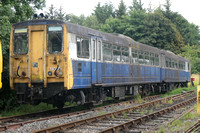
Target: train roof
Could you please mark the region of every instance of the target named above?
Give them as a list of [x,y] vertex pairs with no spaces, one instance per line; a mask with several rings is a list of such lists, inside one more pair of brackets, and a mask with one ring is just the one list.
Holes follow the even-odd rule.
[[60,24],[66,24],[68,32],[71,33],[76,34],[80,36],[88,37],[92,35],[97,37],[101,38],[104,42],[118,45],[123,46],[130,46],[134,48],[150,52],[162,53],[171,58],[176,59],[182,60],[186,60],[189,61],[186,58],[179,56],[170,51],[166,50],[161,50],[155,47],[154,47],[144,44],[137,42],[131,38],[127,36],[121,34],[111,33],[107,33],[89,28],[84,26],[82,26],[65,21],[60,20],[42,19],[38,19],[34,20],[26,21],[14,24],[13,25],[14,27],[19,26],[39,25],[43,25]]

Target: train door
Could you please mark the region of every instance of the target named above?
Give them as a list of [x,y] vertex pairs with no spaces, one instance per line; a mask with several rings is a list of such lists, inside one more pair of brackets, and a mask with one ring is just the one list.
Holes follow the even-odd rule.
[[[44,66],[43,59],[44,59],[43,52],[44,48],[45,34],[45,26],[33,26],[31,27],[30,28],[30,45],[30,49],[31,49],[29,57],[30,63],[29,67],[30,65],[31,77],[31,82],[43,82],[44,75],[43,74],[43,64]],[[44,30],[41,30],[42,29]]]
[[102,42],[101,38],[94,36],[92,36],[91,39],[92,56],[92,68],[91,66],[92,70],[91,72],[92,78],[91,76],[92,80],[92,84],[101,84],[102,82]]

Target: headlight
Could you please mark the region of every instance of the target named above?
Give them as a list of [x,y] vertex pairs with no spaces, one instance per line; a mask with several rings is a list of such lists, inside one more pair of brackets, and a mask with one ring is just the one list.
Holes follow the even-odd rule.
[[52,72],[50,70],[48,73],[49,76],[52,76]]
[[25,78],[26,74],[23,70],[22,75],[23,76],[24,76]]
[[63,72],[61,71],[59,71],[58,74],[59,77],[63,75]]

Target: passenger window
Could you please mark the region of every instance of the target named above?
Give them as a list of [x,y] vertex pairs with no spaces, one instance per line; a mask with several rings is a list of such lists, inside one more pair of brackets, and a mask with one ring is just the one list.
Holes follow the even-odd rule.
[[132,63],[138,63],[138,51],[134,49],[132,49]]
[[51,26],[53,27],[48,27],[48,48],[47,48],[49,53],[57,53],[62,52],[62,48],[63,36],[63,31],[61,26]]
[[129,61],[129,48],[125,47],[122,47],[122,62],[124,62],[128,63]]
[[93,46],[93,55],[92,53],[93,57],[91,58],[95,59],[96,58],[96,54],[95,49],[96,51],[96,44],[95,46],[96,41],[94,39],[92,44]]
[[109,44],[105,44],[104,42],[103,47],[103,60],[108,61],[112,61],[112,45]]
[[20,29],[16,29],[14,30],[13,45],[13,50],[15,54],[27,54],[28,52],[28,30],[27,28],[24,28]]
[[166,67],[169,67],[169,62],[168,58],[165,58],[166,63]]
[[138,58],[139,64],[144,64],[144,58],[143,51],[140,51],[138,52],[139,56],[139,60]]
[[113,46],[113,61],[120,62],[121,60],[121,47],[119,46]]
[[81,38],[77,37],[77,57],[82,58],[89,58],[89,39]]
[[177,60],[175,60],[175,68],[178,68]]
[[155,60],[154,53],[150,53],[150,65],[155,65]]
[[171,67],[174,68],[175,68],[174,61],[172,58],[171,63]]
[[101,43],[102,42],[98,41],[98,60],[101,60]]
[[149,61],[149,52],[145,52],[145,55],[144,64],[150,64]]
[[159,66],[159,55],[155,54],[155,65],[158,66]]

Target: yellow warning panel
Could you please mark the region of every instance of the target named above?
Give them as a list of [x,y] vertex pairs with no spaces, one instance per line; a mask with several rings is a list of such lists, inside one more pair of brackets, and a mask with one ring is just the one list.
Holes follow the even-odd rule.
[[200,85],[198,85],[197,88],[197,114],[200,115]]

